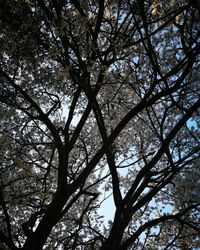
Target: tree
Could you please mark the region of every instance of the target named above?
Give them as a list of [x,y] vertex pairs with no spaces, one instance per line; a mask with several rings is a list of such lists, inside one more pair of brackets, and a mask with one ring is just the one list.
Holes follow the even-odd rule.
[[[1,108],[0,165],[0,216],[1,220],[0,239],[2,249],[38,250],[43,249],[98,249],[102,250],[149,249],[185,249],[190,245],[192,250],[200,246],[199,210],[200,206],[199,187],[199,118],[200,96],[198,83],[200,70],[199,57],[199,12],[192,1],[149,1],[139,0],[127,1],[25,0],[5,0],[0,2],[1,53],[0,58]],[[113,206],[114,218],[102,218],[101,204],[105,202],[108,195],[113,199]]]

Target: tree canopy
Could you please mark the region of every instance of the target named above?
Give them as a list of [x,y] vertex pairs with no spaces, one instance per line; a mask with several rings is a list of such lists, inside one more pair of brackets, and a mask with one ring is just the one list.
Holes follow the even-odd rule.
[[170,0],[81,0],[0,0],[0,100],[1,104],[0,141],[0,248],[15,250],[19,249],[28,250],[56,249],[61,250],[88,250],[197,249],[200,245],[200,167],[199,163],[200,141],[200,98],[199,79],[200,65],[199,61],[200,43],[200,1]]

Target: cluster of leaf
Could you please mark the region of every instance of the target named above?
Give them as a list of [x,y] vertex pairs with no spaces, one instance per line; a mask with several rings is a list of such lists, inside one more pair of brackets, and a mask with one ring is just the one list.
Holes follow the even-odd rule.
[[[0,249],[11,249],[35,250],[44,249],[99,249],[103,250],[148,249],[180,249],[200,246],[200,208],[199,140],[199,72],[200,32],[198,7],[191,1],[125,0],[82,0],[6,0],[0,2],[0,100],[1,104],[0,139]],[[109,195],[113,202],[113,207],[107,207],[114,212],[114,218],[106,218],[107,211],[102,212],[101,207]],[[105,219],[100,216],[104,212]]]

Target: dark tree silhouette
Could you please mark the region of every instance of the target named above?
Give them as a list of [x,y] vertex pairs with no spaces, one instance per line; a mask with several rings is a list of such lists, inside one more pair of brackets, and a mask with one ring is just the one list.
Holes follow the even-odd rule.
[[[0,159],[0,249],[9,249],[37,250],[46,249],[80,250],[171,249],[197,249],[200,245],[200,216],[199,124],[200,120],[199,111],[200,104],[199,79],[200,66],[199,61],[200,42],[199,12],[198,1],[180,1],[176,0],[152,1],[137,0],[130,1],[94,0],[88,1],[66,0],[0,0],[0,100],[1,104]],[[107,215],[112,209],[114,216]]]

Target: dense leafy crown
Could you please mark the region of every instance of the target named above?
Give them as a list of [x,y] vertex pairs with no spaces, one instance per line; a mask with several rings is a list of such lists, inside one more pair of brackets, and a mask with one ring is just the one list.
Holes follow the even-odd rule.
[[168,249],[197,249],[200,245],[200,204],[199,127],[200,118],[199,113],[200,102],[199,79],[200,66],[199,62],[200,40],[200,1],[156,0],[81,0],[0,0],[0,100],[1,104],[0,141],[0,249],[38,250],[43,249],[83,250]]

